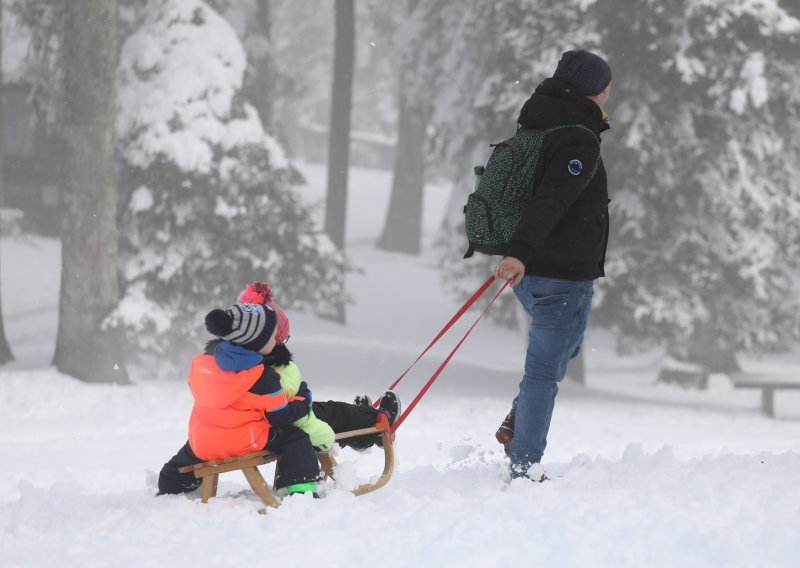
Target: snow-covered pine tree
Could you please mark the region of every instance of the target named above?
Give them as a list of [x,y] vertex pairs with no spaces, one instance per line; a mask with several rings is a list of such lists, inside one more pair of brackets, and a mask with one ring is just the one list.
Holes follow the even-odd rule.
[[670,2],[603,2],[595,6],[606,52],[610,55],[616,86],[610,109],[616,134],[603,143],[612,196],[612,248],[607,266],[608,282],[596,301],[595,321],[618,331],[627,347],[649,343],[663,344],[675,360],[700,364],[699,372],[736,370],[735,351],[781,349],[800,334],[798,297],[792,291],[799,264],[800,149],[791,139],[800,127],[800,82],[796,73],[800,44],[800,21],[786,13],[775,0],[766,2],[674,0]]
[[186,347],[194,350],[203,336],[202,316],[212,307],[230,304],[246,281],[268,279],[285,307],[313,306],[316,312],[330,316],[329,307],[342,301],[344,261],[312,219],[311,212],[299,200],[292,188],[302,181],[285,156],[282,147],[264,131],[256,110],[241,94],[247,61],[240,39],[225,19],[201,0],[147,0],[134,13],[133,31],[122,46],[119,73],[119,145],[122,162],[121,252],[125,295],[113,323],[125,329],[138,352],[159,355]]
[[[465,264],[458,260],[463,241],[461,207],[471,186],[465,155],[480,163],[475,148],[509,136],[519,105],[536,83],[551,73],[561,51],[580,47],[596,49],[609,57],[616,81],[610,108],[613,130],[604,140],[604,155],[609,174],[613,223],[606,278],[598,283],[592,321],[619,331],[622,349],[661,343],[678,360],[698,362],[713,370],[736,368],[733,354],[738,350],[782,349],[798,334],[796,278],[798,271],[798,184],[798,148],[789,135],[798,129],[798,83],[793,68],[798,57],[798,15],[774,0],[761,3],[687,0],[595,3],[577,2],[546,8],[536,0],[520,0],[500,11],[503,47],[492,43],[491,14],[479,14],[480,8],[462,10],[466,30],[483,29],[477,40],[459,32],[441,60],[451,58],[446,77],[450,84],[437,85],[437,108],[433,119],[440,162],[466,173],[447,172],[457,183],[443,235],[447,279],[464,295],[486,276],[494,258]],[[511,298],[497,313],[510,321],[517,312]],[[466,92],[476,93],[464,103],[452,102]]]

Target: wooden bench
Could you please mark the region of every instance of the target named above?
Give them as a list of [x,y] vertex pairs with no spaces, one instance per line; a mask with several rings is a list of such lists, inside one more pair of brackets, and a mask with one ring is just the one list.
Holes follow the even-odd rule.
[[[278,461],[282,458],[279,453],[264,450],[240,456],[204,462],[179,469],[181,473],[194,473],[195,477],[202,480],[200,491],[202,503],[207,503],[210,498],[216,496],[219,474],[232,471],[241,470],[253,490],[268,507],[278,507],[280,502],[258,469],[259,465]],[[363,484],[351,491],[357,496],[377,490],[387,484],[393,472],[394,466],[394,455],[389,423],[384,417],[379,417],[378,423],[373,427],[335,434],[335,440],[340,440],[364,435],[379,434],[382,440],[384,455],[384,469],[380,477],[373,483]],[[336,461],[330,452],[317,452],[323,474],[327,478],[333,478]],[[266,508],[258,511],[265,515]]]
[[800,381],[795,381],[778,377],[760,376],[756,376],[749,374],[736,374],[731,376],[732,381],[735,388],[757,388],[762,390],[761,399],[761,410],[767,416],[775,418],[774,394],[776,390],[783,390],[800,389]]

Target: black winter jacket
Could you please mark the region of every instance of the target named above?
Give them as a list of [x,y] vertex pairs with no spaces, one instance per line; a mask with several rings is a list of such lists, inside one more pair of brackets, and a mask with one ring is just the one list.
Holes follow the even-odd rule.
[[[570,280],[592,280],[604,275],[604,265],[608,236],[608,205],[607,178],[600,154],[600,134],[609,127],[602,111],[594,102],[579,94],[567,83],[554,79],[545,79],[522,107],[518,121],[520,127],[542,129],[560,125],[581,124],[590,129],[595,135],[582,128],[565,128],[550,133],[545,139],[535,176],[533,197],[519,223],[506,254],[519,259],[525,264],[526,274],[552,277]],[[594,176],[588,180],[598,159],[599,163]]]

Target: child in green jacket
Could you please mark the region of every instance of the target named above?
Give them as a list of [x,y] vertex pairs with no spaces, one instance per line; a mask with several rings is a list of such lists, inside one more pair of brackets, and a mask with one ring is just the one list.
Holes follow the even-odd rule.
[[[314,447],[321,451],[331,451],[336,433],[372,427],[379,413],[385,414],[392,425],[400,413],[400,402],[394,392],[388,391],[382,396],[379,408],[373,408],[368,396],[356,396],[355,405],[338,401],[312,402],[312,412],[292,424],[308,434]],[[282,308],[275,302],[269,285],[263,282],[255,282],[248,285],[239,295],[238,302],[247,303],[266,304],[278,314],[278,321],[276,333],[276,347],[263,361],[278,371],[282,387],[289,397],[294,396],[303,380],[298,366],[293,362],[291,353],[286,346],[290,333],[289,320]],[[370,447],[380,440],[378,435],[367,435],[340,441],[339,446],[362,450]]]

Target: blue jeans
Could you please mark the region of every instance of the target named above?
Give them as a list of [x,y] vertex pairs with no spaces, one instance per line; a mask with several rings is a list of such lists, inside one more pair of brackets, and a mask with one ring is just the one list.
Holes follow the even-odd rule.
[[526,275],[513,290],[521,304],[532,318],[523,379],[520,385],[520,391],[512,406],[515,413],[514,435],[510,449],[511,471],[512,478],[524,476],[531,465],[541,461],[545,448],[559,382],[565,377],[568,361],[579,353],[587,323],[593,292],[593,281],[570,281],[547,277]]

